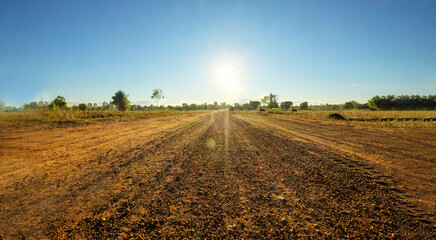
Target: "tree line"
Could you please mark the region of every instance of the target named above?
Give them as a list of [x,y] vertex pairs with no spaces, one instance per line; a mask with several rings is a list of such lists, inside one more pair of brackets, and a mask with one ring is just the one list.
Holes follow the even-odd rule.
[[410,95],[412,96],[404,95],[397,96],[393,95],[386,96],[376,96],[372,98],[368,101],[369,107],[380,110],[436,110],[436,95],[421,96],[419,95]]
[[65,97],[57,96],[52,102],[42,101],[25,103],[22,107],[6,106],[4,102],[0,100],[0,112],[18,112],[28,110],[36,110],[40,109],[49,110],[61,110],[59,109],[78,111],[112,111],[116,110],[123,111],[141,111],[164,110],[177,110],[181,111],[200,110],[218,110],[222,109],[239,110],[254,110],[267,108],[272,109],[288,110],[292,109],[299,110],[330,110],[353,109],[390,110],[436,110],[436,95],[421,96],[419,95],[403,95],[397,96],[393,95],[381,96],[376,96],[372,98],[366,103],[359,103],[356,101],[350,101],[343,104],[329,104],[309,105],[308,102],[303,102],[295,106],[292,101],[283,101],[279,103],[278,99],[278,95],[272,93],[259,100],[253,100],[243,104],[235,103],[232,105],[224,102],[220,103],[216,102],[212,104],[205,103],[201,104],[189,104],[185,103],[176,106],[168,105],[164,106],[159,104],[159,100],[164,99],[163,91],[160,89],[153,89],[151,99],[156,100],[156,105],[143,106],[133,104],[131,105],[127,94],[121,90],[117,91],[112,98],[112,101],[104,102],[100,105],[93,103],[82,103],[68,107]]

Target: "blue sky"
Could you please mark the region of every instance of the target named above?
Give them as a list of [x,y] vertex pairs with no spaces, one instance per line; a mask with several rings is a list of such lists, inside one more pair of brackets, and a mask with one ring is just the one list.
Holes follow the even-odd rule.
[[[279,95],[279,100],[306,101],[317,103],[339,103],[351,100],[363,102],[375,95],[399,94],[436,94],[436,1],[403,0],[355,1],[176,1],[65,1],[59,0],[41,1],[2,0],[0,6],[0,97],[6,104],[19,106],[33,100],[51,101],[58,95],[64,96],[69,103],[110,101],[114,93],[120,89],[125,91],[133,103],[149,104],[151,92],[156,88],[163,89],[167,104],[214,102],[242,102],[259,99],[271,92]],[[239,86],[238,91],[231,91],[215,80],[217,68],[223,65],[233,65]]]

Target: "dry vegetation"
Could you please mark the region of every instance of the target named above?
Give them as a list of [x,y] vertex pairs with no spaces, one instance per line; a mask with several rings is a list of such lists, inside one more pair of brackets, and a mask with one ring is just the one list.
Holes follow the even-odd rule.
[[4,125],[0,132],[0,238],[98,239],[133,238],[139,239],[174,238],[220,238],[251,239],[326,238],[435,239],[436,185],[436,130],[432,128],[375,128],[367,124],[321,119],[306,119],[285,114],[267,114],[252,112],[207,111],[161,117],[142,118],[134,121],[112,121],[86,125],[71,124],[63,127],[46,123],[33,125]]
[[168,116],[190,114],[195,112],[165,110],[159,111],[158,110],[152,111],[133,111],[129,112],[115,111],[82,111],[60,110],[56,111],[46,110],[33,110],[35,111],[0,113],[0,126],[9,125],[19,125],[40,124],[38,123],[57,125],[76,125],[94,123],[108,121],[122,121],[142,119]]
[[[422,110],[406,111],[380,111],[358,110],[304,110],[296,112],[276,110],[267,111],[268,114],[279,114],[288,116],[289,118],[302,119],[312,119],[325,120],[329,119],[329,114],[338,113],[355,124],[365,125],[365,124],[375,127],[413,128],[436,128],[436,111],[426,111]],[[363,122],[361,123],[354,123],[355,122]],[[240,111],[239,113],[244,113]]]

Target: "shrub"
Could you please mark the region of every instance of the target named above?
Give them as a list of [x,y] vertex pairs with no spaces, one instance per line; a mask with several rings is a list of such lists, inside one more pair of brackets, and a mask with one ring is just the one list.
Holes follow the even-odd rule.
[[341,115],[337,113],[333,113],[329,115],[330,120],[331,119],[340,120],[346,120],[346,118],[345,118]]

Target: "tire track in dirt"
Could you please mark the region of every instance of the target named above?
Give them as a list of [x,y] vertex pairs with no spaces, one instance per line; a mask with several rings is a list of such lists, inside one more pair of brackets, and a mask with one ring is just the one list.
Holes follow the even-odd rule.
[[[409,207],[408,211],[421,216],[425,222],[430,218],[434,222],[436,218],[434,214],[435,208],[435,175],[430,173],[431,169],[435,169],[434,157],[435,153],[434,148],[428,147],[429,141],[435,136],[424,134],[427,139],[425,143],[416,143],[415,139],[421,139],[422,136],[407,135],[397,136],[404,133],[393,132],[386,135],[385,131],[369,129],[356,129],[332,123],[329,125],[324,122],[316,121],[301,122],[301,120],[285,119],[255,114],[235,116],[256,125],[260,125],[278,135],[300,141],[315,144],[319,150],[312,151],[313,154],[327,158],[335,162],[364,173],[369,177],[375,179],[379,184],[389,186],[394,191],[401,194],[407,201],[404,205]],[[415,158],[406,152],[415,151]],[[401,138],[401,142],[394,140]],[[379,139],[384,139],[384,141],[378,142]],[[393,150],[391,146],[397,146]],[[383,144],[389,146],[384,148]]]
[[[164,166],[160,160],[177,152],[173,147],[177,148],[182,144],[188,144],[193,133],[207,123],[207,115],[167,119],[176,121],[165,122],[165,126],[160,126],[159,118],[148,121],[131,122],[129,126],[124,123],[109,124],[102,127],[90,126],[91,130],[97,128],[95,140],[100,142],[99,138],[104,137],[100,130],[110,134],[94,152],[78,154],[62,160],[56,160],[56,155],[49,155],[42,159],[24,158],[38,163],[33,166],[28,176],[23,179],[15,178],[18,184],[2,184],[1,206],[2,214],[0,221],[1,232],[13,236],[32,236],[39,238],[49,229],[55,227],[62,215],[72,223],[79,219],[83,218],[94,205],[107,200],[112,195],[120,195],[128,185],[127,183],[133,184],[132,178],[137,174],[144,174],[148,171],[155,171]],[[120,138],[118,134],[127,128],[136,134],[129,137]],[[82,142],[76,146],[71,143],[72,150],[77,150],[87,142]],[[51,161],[62,163],[54,166],[45,166]],[[8,155],[13,159],[15,154],[4,155],[4,162],[8,162]],[[147,131],[147,125],[151,125],[151,129],[158,126],[159,130]],[[133,169],[133,165],[137,166],[140,162],[148,165]],[[68,129],[54,129],[62,132],[69,131]],[[166,144],[172,147],[162,148]],[[161,152],[168,149],[168,153]],[[88,142],[91,146],[94,141]],[[87,132],[91,135],[95,132]],[[42,176],[36,176],[35,172]],[[77,129],[88,129],[80,127]]]
[[[48,217],[34,226],[20,224],[23,231],[19,232],[9,229],[8,235],[20,237],[74,239],[108,239],[123,238],[146,239],[179,239],[183,238],[228,239],[350,238],[419,239],[435,239],[434,226],[431,222],[420,221],[417,216],[401,207],[403,201],[399,194],[370,177],[372,169],[367,165],[360,165],[355,159],[325,148],[320,142],[299,139],[288,132],[284,133],[279,128],[230,114],[226,111],[220,111],[191,118],[174,125],[169,122],[161,122],[175,128],[163,127],[144,135],[134,129],[119,142],[120,148],[103,147],[93,155],[82,160],[80,166],[64,180],[69,183],[62,191],[72,195],[67,198],[54,195],[52,201],[60,200],[66,205],[45,215],[35,215],[31,212],[16,213],[16,217]],[[142,141],[140,136],[148,136],[147,140]],[[22,202],[23,207],[30,203]]]
[[[219,112],[214,114],[213,123],[204,133],[189,146],[184,149],[180,155],[175,158],[169,172],[165,178],[150,182],[154,191],[140,194],[129,200],[127,204],[121,206],[115,211],[124,213],[104,220],[97,214],[88,221],[92,224],[79,224],[80,227],[72,232],[73,236],[81,232],[85,238],[93,238],[100,237],[104,238],[117,236],[141,238],[191,238],[195,237],[210,238],[236,238],[245,237],[252,238],[272,235],[267,231],[273,231],[280,236],[289,236],[293,234],[291,230],[283,231],[281,227],[282,222],[276,220],[271,209],[275,204],[270,204],[265,198],[270,196],[269,190],[262,187],[265,183],[257,173],[260,165],[261,158],[253,158],[256,154],[247,149],[241,134],[233,130],[232,123],[227,123],[228,112]],[[136,216],[136,221],[132,221],[132,216]]]
[[[199,137],[210,125],[209,117],[207,118],[202,118],[201,121],[186,126],[175,132],[163,137],[161,141],[153,144],[151,148],[146,146],[137,149],[141,157],[127,158],[128,159],[134,159],[135,163],[126,168],[124,163],[123,165],[124,171],[118,173],[119,181],[124,181],[125,183],[119,193],[109,198],[105,199],[104,203],[93,207],[93,210],[84,215],[77,223],[72,224],[70,218],[64,218],[61,222],[60,227],[54,228],[49,235],[50,237],[73,238],[101,239],[121,237],[127,237],[127,233],[132,234],[137,226],[132,225],[138,222],[143,214],[148,214],[153,215],[147,209],[137,204],[143,202],[159,192],[162,184],[166,182],[171,176],[178,158],[178,154],[190,148],[191,142]],[[156,222],[152,221],[146,223],[152,228]],[[145,167],[144,163],[152,163]]]
[[[330,235],[342,238],[355,237],[359,238],[372,236],[385,237],[401,236],[411,238],[428,238],[433,228],[431,224],[427,224],[428,219],[421,223],[417,217],[408,213],[398,206],[402,204],[401,198],[395,193],[364,175],[346,166],[339,165],[319,156],[326,152],[322,149],[318,149],[310,142],[293,141],[270,129],[258,124],[254,125],[237,118],[240,128],[245,128],[250,132],[245,136],[252,136],[251,142],[258,142],[257,146],[263,147],[262,152],[267,152],[270,157],[268,162],[278,164],[270,169],[281,169],[285,172],[276,176],[285,176],[284,179],[290,184],[298,187],[295,192],[300,200],[298,206],[310,205],[314,212],[302,211],[313,215],[308,219],[316,219],[316,225],[318,229],[311,229],[310,232],[323,233],[317,237]],[[318,155],[312,155],[315,151]],[[291,164],[285,163],[291,160]]]
[[263,239],[296,237],[313,238],[331,237],[340,238],[431,238],[432,229],[431,225],[420,222],[397,207],[400,200],[396,194],[362,174],[351,169],[315,155],[310,151],[321,151],[308,143],[293,140],[270,131],[262,126],[249,123],[229,115],[225,112],[217,112],[212,115],[210,122],[197,132],[199,136],[192,139],[190,144],[184,146],[180,153],[174,155],[161,173],[149,177],[145,187],[121,199],[102,206],[72,228],[61,230],[68,233],[62,236],[68,238],[78,236],[86,238],[142,238],[146,239],[167,238],[234,238]]

